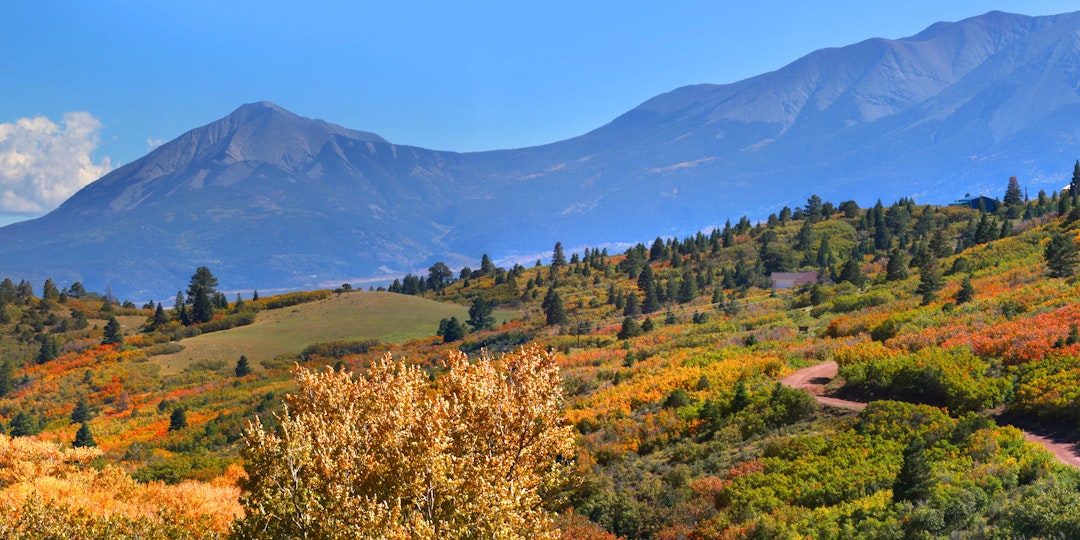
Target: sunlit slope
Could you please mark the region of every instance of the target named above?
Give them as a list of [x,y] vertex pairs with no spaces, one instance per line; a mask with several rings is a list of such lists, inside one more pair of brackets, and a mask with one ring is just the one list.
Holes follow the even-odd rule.
[[[154,357],[151,361],[161,365],[164,373],[174,373],[199,360],[220,360],[233,361],[245,354],[256,370],[261,369],[260,362],[282,354],[299,353],[309,344],[338,340],[376,339],[382,342],[400,343],[409,339],[434,335],[442,318],[456,317],[463,322],[468,318],[468,307],[429,300],[415,296],[381,292],[351,292],[315,302],[260,312],[254,324],[183,340],[184,350],[174,354]],[[496,310],[494,315],[497,323],[519,317],[518,311]]]

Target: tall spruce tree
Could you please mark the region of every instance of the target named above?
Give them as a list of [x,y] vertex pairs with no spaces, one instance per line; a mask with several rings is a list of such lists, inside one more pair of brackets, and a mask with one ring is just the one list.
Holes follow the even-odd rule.
[[206,266],[198,268],[191,278],[187,293],[192,303],[192,308],[190,316],[192,323],[197,324],[211,321],[213,317],[213,306],[211,299],[217,292],[215,288],[218,284],[218,280]]
[[96,447],[97,444],[87,423],[83,422],[77,432],[72,446],[78,448],[83,447]]

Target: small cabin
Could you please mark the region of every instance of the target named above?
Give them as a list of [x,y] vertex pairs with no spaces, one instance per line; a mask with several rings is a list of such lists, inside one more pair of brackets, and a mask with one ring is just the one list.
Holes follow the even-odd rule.
[[968,207],[974,209],[982,209],[987,212],[995,213],[1000,203],[995,199],[984,196],[976,196],[959,199],[948,206],[959,206]]
[[809,272],[791,273],[777,272],[770,275],[771,287],[777,289],[793,288],[798,286],[817,282],[818,274],[815,270]]

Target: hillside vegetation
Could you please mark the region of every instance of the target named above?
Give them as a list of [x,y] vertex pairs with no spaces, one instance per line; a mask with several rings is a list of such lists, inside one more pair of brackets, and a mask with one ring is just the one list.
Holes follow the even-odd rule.
[[[173,503],[139,498],[124,485],[185,490],[193,499],[217,497],[229,486],[248,489],[234,507],[195,506],[188,518],[147,536],[169,537],[188,530],[207,537],[227,535],[230,519],[242,509],[266,516],[260,500],[280,500],[264,480],[258,449],[240,458],[245,422],[258,418],[257,441],[294,432],[280,398],[298,387],[287,367],[371,374],[373,384],[405,376],[379,359],[389,353],[411,365],[408,386],[421,395],[466,395],[451,374],[469,363],[449,353],[461,350],[480,367],[527,344],[551,351],[561,374],[561,395],[517,393],[517,404],[563,402],[562,417],[576,437],[574,459],[532,464],[546,475],[557,462],[573,469],[537,491],[563,538],[936,538],[1080,537],[1080,472],[1058,462],[1009,423],[1049,427],[1074,440],[1080,415],[1080,291],[1075,280],[1080,208],[1069,195],[1044,194],[1025,202],[1013,182],[999,208],[933,207],[906,200],[864,209],[850,201],[835,205],[813,196],[803,208],[785,209],[759,225],[745,220],[686,238],[658,238],[616,254],[594,249],[568,254],[557,244],[548,265],[496,269],[487,257],[479,270],[433,266],[428,276],[407,276],[379,293],[304,293],[287,302],[216,300],[204,323],[180,312],[157,314],[89,297],[13,285],[4,302],[0,416],[9,434],[34,437],[43,447],[18,460],[66,464],[44,469],[33,496],[26,477],[0,477],[0,497],[16,510],[0,526],[22,532],[41,511],[87,531],[116,519],[131,530],[154,531],[153,517]],[[469,318],[410,303],[378,308],[380,318],[397,309],[425,311],[398,315],[428,336],[392,344],[386,336],[408,337],[408,331],[340,333],[338,308],[415,297],[456,304]],[[810,394],[778,384],[793,369],[833,360],[841,367],[829,392],[870,404],[860,412],[820,407]],[[144,515],[100,512],[84,501],[91,494],[61,488],[75,477],[99,499],[140,506]],[[791,289],[770,288],[770,273],[816,271],[819,279]],[[497,391],[467,394],[487,405],[462,415],[507,415]],[[303,429],[348,441],[363,434],[313,418]],[[101,457],[64,457],[85,426]],[[144,329],[127,324],[121,342],[110,343],[109,316],[144,317]],[[463,438],[493,446],[461,446],[470,459],[517,438]],[[403,508],[384,519],[416,532],[420,515]],[[326,478],[360,478],[322,467],[303,479],[313,485]],[[316,343],[298,352],[300,339],[274,329],[287,322]],[[314,506],[345,500],[331,486],[325,496],[305,490]],[[342,527],[378,522],[371,508],[344,520]],[[298,411],[316,397],[306,390],[289,398]],[[522,313],[516,320],[489,314],[492,305]],[[215,339],[234,348],[202,357],[189,351],[212,351]],[[429,477],[430,472],[384,477],[407,483]],[[284,355],[271,357],[269,344],[280,338]],[[237,354],[245,354],[255,369],[240,370]],[[451,479],[446,490],[476,493]],[[368,459],[351,452],[341,467]],[[190,290],[199,306],[197,272]]]

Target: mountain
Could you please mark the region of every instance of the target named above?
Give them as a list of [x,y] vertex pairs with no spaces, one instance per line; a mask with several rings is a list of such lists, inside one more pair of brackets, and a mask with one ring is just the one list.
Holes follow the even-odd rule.
[[1035,17],[993,12],[954,23],[938,23],[907,39],[870,39],[850,46],[816,51],[778,70],[732,84],[687,86],[653,98],[596,130],[575,138],[533,148],[469,153],[444,152],[393,144],[378,136],[295,115],[267,102],[245,105],[223,119],[191,131],[89,185],[47,216],[0,229],[0,275],[66,284],[79,279],[94,291],[109,286],[123,298],[171,298],[198,265],[210,266],[226,289],[293,289],[417,271],[440,259],[453,266],[475,263],[484,251],[497,259],[549,251],[556,240],[570,246],[643,241],[658,235],[684,234],[746,215],[759,220],[783,206],[799,206],[814,192],[837,203],[851,198],[864,205],[910,196],[921,202],[947,202],[971,192],[999,196],[1012,174],[1034,193],[1063,186],[1080,149],[1080,13]]

